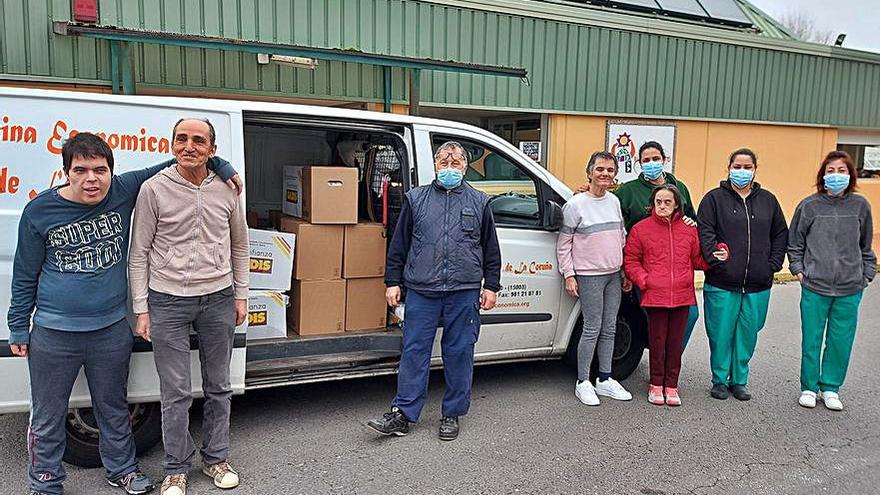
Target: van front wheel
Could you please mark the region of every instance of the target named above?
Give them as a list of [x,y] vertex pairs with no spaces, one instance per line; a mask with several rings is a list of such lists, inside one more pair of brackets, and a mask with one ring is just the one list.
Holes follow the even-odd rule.
[[[92,408],[75,408],[68,411],[66,422],[66,447],[63,460],[70,464],[85,468],[96,468],[102,466],[98,445],[98,438],[99,434],[96,420]],[[159,403],[130,404],[129,409],[133,433],[137,450],[138,457],[161,441],[161,409]]]

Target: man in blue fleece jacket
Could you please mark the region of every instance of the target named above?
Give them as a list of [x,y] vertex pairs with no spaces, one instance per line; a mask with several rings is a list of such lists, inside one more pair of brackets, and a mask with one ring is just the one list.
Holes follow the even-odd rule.
[[[28,434],[29,463],[28,472],[32,493],[61,495],[66,474],[61,462],[65,447],[65,418],[72,388],[80,369],[84,366],[100,437],[100,451],[108,482],[132,494],[147,493],[154,485],[138,468],[127,403],[127,383],[133,336],[127,321],[127,259],[131,216],[142,183],[175,161],[171,160],[148,168],[113,176],[113,152],[102,139],[92,133],[80,133],[65,142],[62,148],[63,170],[69,183],[41,192],[24,208],[19,224],[18,241],[13,267],[11,302],[8,314],[9,342],[13,355],[27,356],[31,385],[31,416]],[[230,163],[218,159],[212,165],[217,174],[240,188],[240,181]]]

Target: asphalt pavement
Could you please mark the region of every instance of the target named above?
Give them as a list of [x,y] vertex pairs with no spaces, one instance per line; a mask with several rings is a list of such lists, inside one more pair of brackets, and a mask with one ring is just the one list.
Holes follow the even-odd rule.
[[[604,400],[600,407],[582,406],[574,396],[575,373],[560,362],[548,361],[479,367],[475,374],[471,414],[463,419],[460,439],[443,443],[436,438],[443,386],[441,373],[433,373],[429,402],[421,422],[404,438],[377,438],[363,424],[386,410],[395,388],[395,377],[382,377],[249,392],[233,400],[231,462],[242,473],[242,486],[229,494],[668,494],[794,494],[811,493],[880,494],[880,409],[877,405],[880,367],[880,287],[869,287],[862,304],[861,320],[847,380],[841,393],[845,411],[809,410],[798,407],[800,348],[798,285],[774,286],[768,323],[760,335],[750,385],[754,398],[751,402],[719,401],[709,397],[708,347],[701,319],[685,354],[681,380],[682,408],[656,407],[646,402],[647,352],[638,370],[623,384],[635,394],[632,403]],[[27,415],[0,415],[0,493],[27,493],[25,480]],[[67,495],[123,493],[106,485],[103,470],[68,467]],[[207,478],[195,469],[190,476],[189,494],[220,494]],[[141,460],[142,469],[159,480],[163,453],[159,445]],[[193,430],[198,435],[200,410],[194,409]]]

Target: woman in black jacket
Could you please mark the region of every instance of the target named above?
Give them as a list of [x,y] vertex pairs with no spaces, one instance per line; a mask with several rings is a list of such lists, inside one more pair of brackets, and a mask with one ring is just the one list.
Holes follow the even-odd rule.
[[[774,273],[781,269],[786,254],[788,230],[782,210],[775,196],[754,181],[758,157],[746,147],[733,152],[729,158],[729,177],[716,188],[708,192],[699,205],[698,228],[703,256],[713,267],[707,274],[703,291],[705,323],[709,340],[713,384],[711,394],[716,399],[727,399],[730,393],[739,400],[748,400],[752,397],[747,388],[750,361],[755,349],[758,333],[765,323]],[[720,248],[727,250],[730,258],[723,264],[712,255]]]

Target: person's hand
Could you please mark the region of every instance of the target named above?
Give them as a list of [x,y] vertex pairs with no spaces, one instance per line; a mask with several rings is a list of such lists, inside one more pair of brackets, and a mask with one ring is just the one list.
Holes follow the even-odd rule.
[[12,353],[17,356],[22,357],[27,357],[28,353],[28,344],[10,344],[10,348]]
[[146,341],[151,342],[151,323],[150,318],[148,313],[142,313],[137,315],[137,319],[135,333]]
[[401,290],[399,286],[392,286],[386,288],[386,294],[385,296],[387,304],[391,307],[394,308],[399,305],[401,294]]
[[801,272],[796,275],[797,278],[800,283],[803,283],[804,279],[805,278],[803,273]]
[[236,174],[230,179],[226,181],[226,183],[230,189],[236,190],[237,194],[241,194],[244,189],[244,185],[240,175]]
[[627,293],[631,291],[633,287],[632,281],[628,279],[628,278],[624,276],[622,282],[622,290]]
[[237,326],[242,325],[247,317],[248,310],[247,309],[247,299],[235,299],[236,325]]
[[485,310],[489,310],[493,309],[496,303],[497,296],[496,292],[486,289],[484,289],[481,296],[481,309]]
[[685,224],[692,227],[696,227],[698,225],[697,224],[696,220],[690,217],[686,216],[682,216],[682,219]]
[[573,297],[579,297],[579,294],[577,281],[574,276],[570,276],[565,279],[565,289],[567,293]]
[[724,243],[720,243],[716,245],[716,250],[712,254],[713,257],[719,261],[724,262],[728,260],[730,255],[728,246]]
[[588,191],[589,189],[589,184],[583,184],[578,187],[576,192],[579,193],[583,193]]

